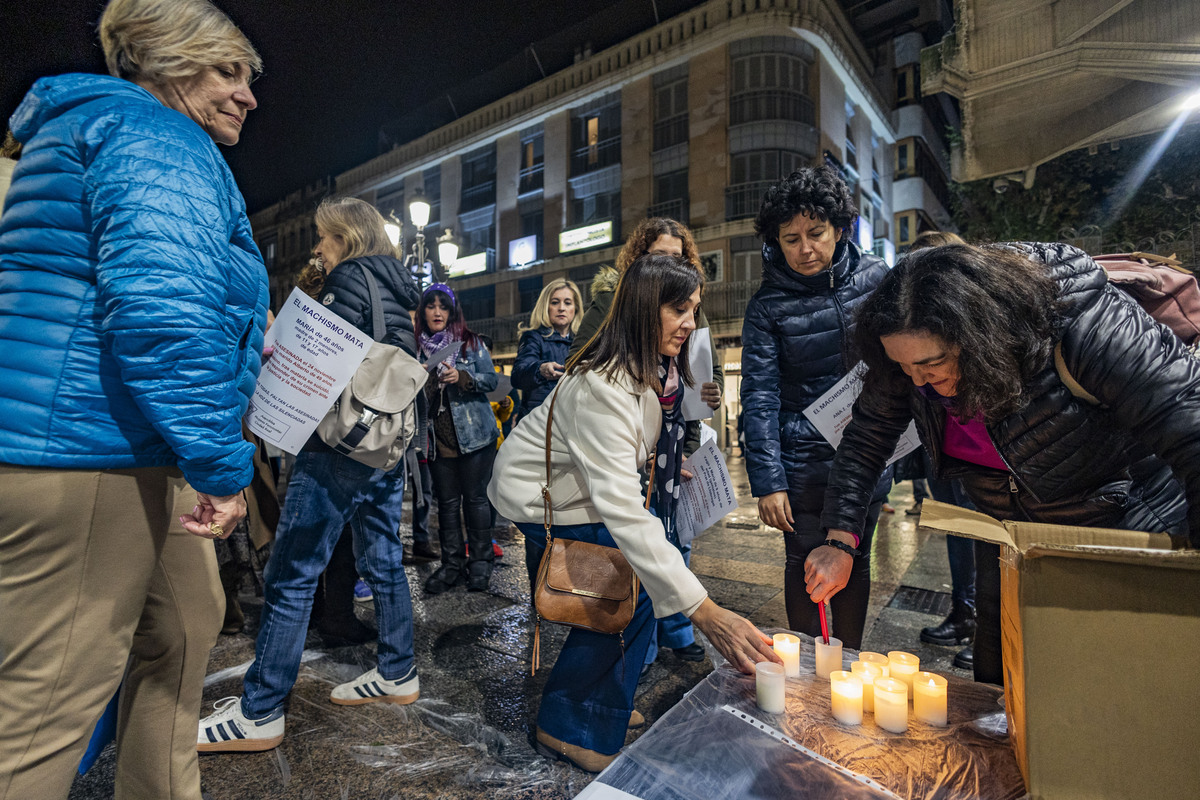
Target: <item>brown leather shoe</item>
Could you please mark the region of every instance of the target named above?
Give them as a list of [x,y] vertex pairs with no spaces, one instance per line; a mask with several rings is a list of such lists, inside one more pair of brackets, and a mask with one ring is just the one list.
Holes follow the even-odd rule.
[[627,728],[638,728],[643,726],[647,723],[645,717],[638,711],[635,708],[631,713]]
[[566,761],[586,772],[597,773],[603,770],[616,758],[617,754],[607,755],[563,742],[549,735],[539,727],[536,732],[536,750],[545,757]]

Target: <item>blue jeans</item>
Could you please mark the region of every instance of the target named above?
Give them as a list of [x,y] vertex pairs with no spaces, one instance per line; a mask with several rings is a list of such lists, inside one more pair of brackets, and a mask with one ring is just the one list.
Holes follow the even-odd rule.
[[[655,626],[652,607],[646,592],[640,589],[634,616],[621,637],[572,628],[544,687],[537,726],[555,739],[606,755],[617,753],[623,746],[642,664]],[[617,547],[603,524],[552,526],[553,536]],[[540,556],[545,544],[545,530],[539,523],[517,523],[525,537],[528,554]]]
[[378,669],[384,679],[402,678],[414,665],[411,598],[402,562],[403,548],[398,530],[402,511],[404,483],[404,461],[390,472],[375,469],[331,451],[302,451],[296,459],[270,558],[265,571],[265,600],[256,647],[256,657],[245,678],[242,710],[249,718],[261,718],[281,708],[297,677],[316,585],[346,524],[351,528],[358,572],[373,589],[379,631]]
[[[948,535],[946,540],[952,585],[952,602],[974,609],[976,592],[975,549],[973,540],[963,537]],[[974,510],[975,506],[969,499],[960,480],[940,480],[929,477],[928,482],[931,495],[935,500]]]

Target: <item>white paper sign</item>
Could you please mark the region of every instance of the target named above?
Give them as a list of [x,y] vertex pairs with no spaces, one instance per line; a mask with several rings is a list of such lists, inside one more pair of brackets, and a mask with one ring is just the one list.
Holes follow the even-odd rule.
[[434,353],[425,363],[425,367],[428,371],[432,372],[446,360],[455,357],[455,355],[462,346],[462,342],[454,342],[443,347]]
[[291,454],[298,453],[347,384],[373,343],[370,337],[296,288],[271,327],[274,350],[272,355],[264,364],[244,420],[250,430],[266,441]]
[[496,389],[485,394],[490,402],[498,402],[508,395],[512,389],[511,379],[508,375],[502,374],[498,374],[498,383]]
[[688,350],[689,364],[695,385],[685,387],[681,408],[684,420],[697,420],[711,418],[715,412],[701,397],[700,387],[704,383],[713,382],[713,363],[710,330],[705,327],[692,332]]
[[[853,405],[862,390],[862,376],[867,370],[865,363],[859,362],[850,372],[804,411],[805,415],[835,449],[839,446],[844,430],[850,422]],[[888,465],[922,446],[914,423],[910,423],[898,441],[896,449],[888,461]]]
[[714,441],[707,441],[683,463],[682,468],[692,473],[694,477],[682,483],[679,503],[676,510],[676,531],[682,544],[687,544],[729,513],[738,507],[733,484],[725,462]]

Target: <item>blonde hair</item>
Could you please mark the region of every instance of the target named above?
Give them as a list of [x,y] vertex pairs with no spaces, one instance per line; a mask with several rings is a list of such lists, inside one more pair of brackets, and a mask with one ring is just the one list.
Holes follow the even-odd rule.
[[570,334],[575,334],[578,330],[582,321],[583,314],[581,294],[576,284],[571,280],[564,278],[554,280],[544,286],[531,313],[528,325],[522,324],[518,326],[518,335],[530,330],[537,330],[548,327],[552,327],[549,317],[549,302],[555,293],[565,288],[572,292],[576,312],[570,326]]
[[[315,213],[315,223],[320,231],[341,238],[346,248],[341,261],[366,256],[381,255],[396,257],[396,250],[387,235],[384,218],[373,206],[357,198],[342,196],[326,197],[319,205]],[[313,298],[324,288],[325,270],[310,262],[301,272],[297,282],[299,287]]]
[[209,67],[225,64],[245,64],[253,75],[262,72],[261,57],[246,37],[228,17],[207,0],[112,0],[105,9],[99,23],[99,36],[110,75],[133,81],[143,80],[159,84],[169,79],[190,77]]

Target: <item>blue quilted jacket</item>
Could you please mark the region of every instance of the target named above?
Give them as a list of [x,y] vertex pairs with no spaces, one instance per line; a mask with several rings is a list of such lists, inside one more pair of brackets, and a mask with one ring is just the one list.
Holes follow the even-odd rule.
[[512,384],[522,392],[521,416],[525,416],[541,404],[557,384],[559,379],[547,380],[540,372],[541,364],[550,361],[565,365],[573,340],[573,335],[563,336],[551,327],[544,327],[534,330],[528,330],[521,334],[512,371]]
[[[767,244],[763,248],[763,282],[747,307],[743,328],[741,401],[743,407],[747,470],[754,497],[786,490],[790,491],[793,510],[820,514],[828,476],[835,451],[802,412],[844,376],[854,364],[847,352],[855,307],[871,293],[886,274],[887,265],[874,255],[860,253],[853,244],[838,243],[830,268],[810,277],[791,271],[779,250]],[[890,483],[890,469],[875,493],[881,499]]]
[[38,467],[96,469],[177,465],[195,489],[217,495],[232,494],[250,483],[254,447],[242,438],[241,421],[258,373],[268,294],[265,268],[252,238],[244,202],[231,173],[210,137],[188,117],[164,106],[148,92],[129,81],[105,76],[74,74],[38,80],[9,122],[15,137],[25,145],[0,220],[0,420],[0,463]]

